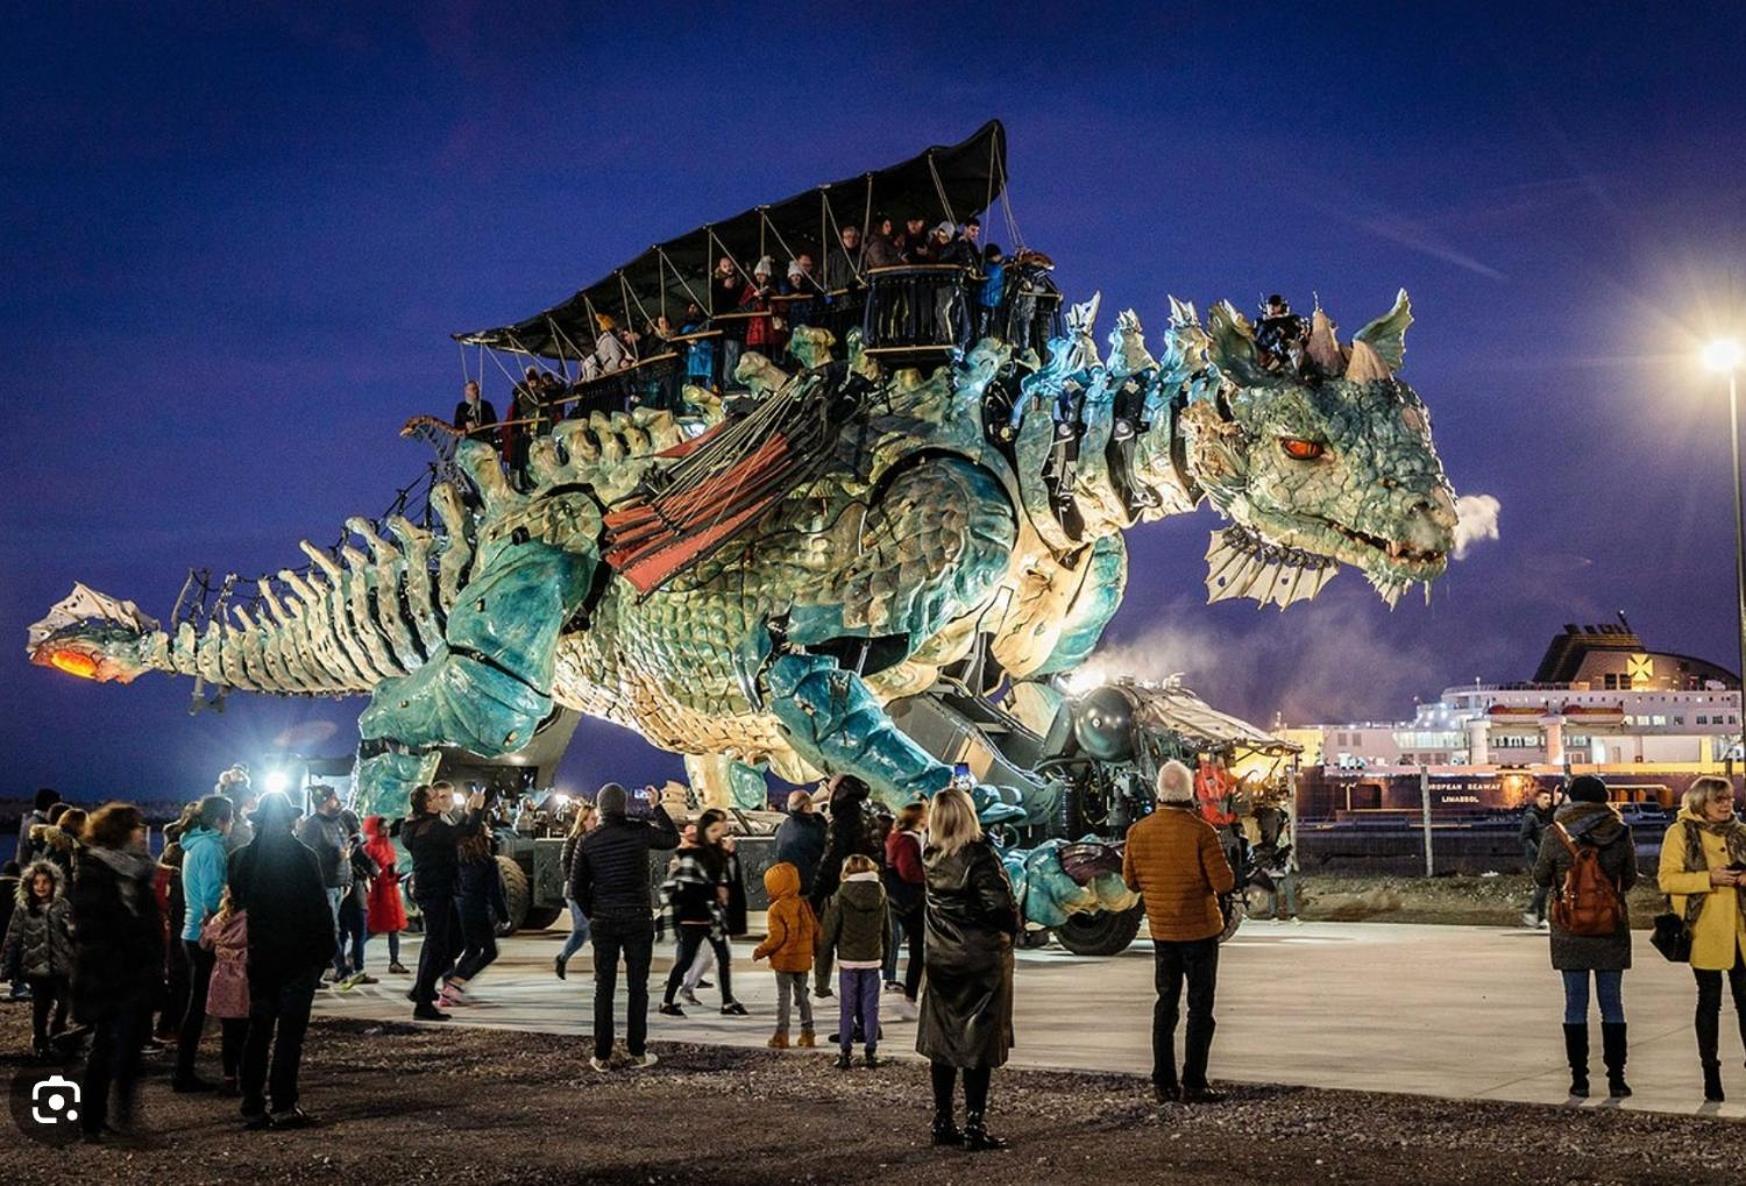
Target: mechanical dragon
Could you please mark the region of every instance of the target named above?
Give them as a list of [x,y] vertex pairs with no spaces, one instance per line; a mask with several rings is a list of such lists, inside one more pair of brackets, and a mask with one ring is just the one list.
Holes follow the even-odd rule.
[[[743,766],[763,766],[793,782],[850,771],[893,806],[948,786],[956,772],[906,733],[887,708],[973,663],[1014,714],[1043,728],[1064,700],[1054,681],[1090,657],[1129,579],[1125,531],[1208,503],[1228,521],[1207,549],[1209,597],[1246,597],[1282,607],[1314,596],[1342,565],[1358,569],[1387,603],[1443,573],[1457,520],[1423,401],[1399,376],[1410,310],[1406,293],[1344,344],[1320,307],[1291,358],[1270,355],[1243,314],[1222,302],[1205,319],[1176,299],[1156,356],[1132,311],[1120,314],[1103,361],[1092,333],[1098,299],[1076,306],[1042,358],[987,336],[931,368],[889,368],[863,348],[859,333],[799,329],[783,362],[748,351],[737,372],[749,395],[728,400],[688,387],[682,411],[638,411],[561,420],[531,443],[529,488],[513,489],[488,444],[453,442],[451,478],[432,488],[433,528],[399,517],[347,520],[349,540],[331,552],[302,542],[312,567],[261,581],[254,610],[166,631],[134,605],[79,586],[28,632],[31,660],[92,679],[125,683],[156,670],[251,692],[364,697],[354,807],[396,816],[448,746],[490,757],[518,751],[562,706],[633,729],[652,744],[684,755],[695,785],[721,792]],[[1044,776],[981,781],[972,792],[986,823],[1032,842],[1007,857],[1030,921],[1050,927],[1079,912],[1129,909],[1134,901],[1107,860],[1076,859],[1058,821],[1062,789]]]

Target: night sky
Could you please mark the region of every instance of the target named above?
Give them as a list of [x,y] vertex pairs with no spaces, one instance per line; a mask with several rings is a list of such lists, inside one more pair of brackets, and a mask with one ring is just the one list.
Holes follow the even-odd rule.
[[[1269,290],[1322,301],[1349,334],[1408,287],[1416,305],[1405,374],[1432,407],[1437,443],[1457,490],[1499,499],[1501,539],[1477,544],[1434,592],[1389,612],[1354,572],[1291,613],[1201,602],[1209,512],[1134,531],[1131,592],[1111,631],[1115,664],[1147,676],[1179,671],[1219,704],[1260,719],[1398,718],[1451,682],[1528,677],[1551,632],[1623,610],[1652,645],[1735,664],[1726,389],[1691,363],[1698,341],[1739,318],[1746,225],[1746,27],[1737,4],[1235,6],[969,5],[702,6],[370,5],[344,16],[250,5],[38,5],[13,13],[0,89],[0,253],[7,398],[0,566],[0,796],[52,782],[73,798],[195,796],[224,765],[279,745],[344,753],[361,703],[233,697],[226,715],[186,716],[191,682],[151,676],[130,688],[90,685],[26,664],[23,632],[78,579],[166,618],[189,565],[256,573],[301,564],[298,537],[330,543],[346,515],[379,513],[428,456],[395,432],[410,414],[451,410],[462,373],[449,331],[506,322],[552,303],[658,240],[743,208],[960,139],[996,115],[1009,127],[1013,207],[1027,242],[1052,254],[1071,297],[1104,291],[1103,337],[1122,306],[1161,329],[1165,294],[1250,308]],[[570,786],[674,774],[679,763],[613,727],[587,723],[563,770]]]

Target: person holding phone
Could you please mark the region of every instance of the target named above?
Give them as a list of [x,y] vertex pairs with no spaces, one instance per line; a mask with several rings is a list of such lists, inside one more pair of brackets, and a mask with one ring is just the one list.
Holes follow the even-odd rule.
[[654,926],[650,887],[649,850],[672,850],[680,839],[675,823],[659,803],[659,793],[653,788],[645,789],[646,819],[632,819],[627,812],[628,793],[618,783],[603,784],[594,802],[601,822],[581,840],[572,862],[568,893],[591,923],[595,977],[593,1013],[594,1052],[589,1065],[598,1072],[608,1071],[614,1037],[613,1015],[619,960],[623,956],[628,984],[627,1048],[635,1068],[655,1066],[656,1057],[646,1051],[649,969],[652,961]]
[[444,815],[457,805],[453,785],[446,781],[416,787],[409,799],[413,814],[402,830],[402,841],[412,861],[413,896],[423,918],[424,937],[412,996],[415,1020],[446,1021],[451,1015],[436,1008],[438,980],[449,968],[458,953],[455,901],[458,881],[458,842],[480,829],[486,794],[476,790],[459,804],[465,808],[459,823],[453,823]]
[[1684,917],[1692,935],[1690,963],[1698,989],[1695,1028],[1707,1102],[1725,1101],[1720,1071],[1719,1037],[1723,982],[1726,977],[1739,1020],[1742,1042],[1746,1045],[1746,826],[1735,817],[1735,793],[1730,779],[1707,775],[1694,781],[1684,795],[1681,812],[1665,834],[1658,867],[1658,887],[1670,897],[1671,911]]

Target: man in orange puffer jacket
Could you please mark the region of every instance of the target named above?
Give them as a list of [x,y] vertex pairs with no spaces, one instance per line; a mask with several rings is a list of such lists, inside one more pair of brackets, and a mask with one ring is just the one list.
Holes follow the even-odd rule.
[[768,957],[777,979],[778,1011],[777,1028],[766,1045],[777,1050],[787,1048],[792,999],[798,1003],[801,1025],[797,1046],[809,1049],[815,1045],[814,1023],[806,982],[812,966],[819,924],[809,903],[800,895],[801,881],[798,868],[790,862],[779,862],[767,868],[763,881],[770,901],[767,916],[767,936],[752,953],[755,961]]
[[[1215,1024],[1213,1014],[1219,940],[1224,924],[1218,896],[1232,890],[1235,880],[1214,828],[1197,813],[1193,775],[1185,765],[1171,760],[1158,773],[1158,809],[1130,828],[1125,844],[1123,876],[1128,888],[1143,895],[1155,957],[1155,984],[1158,995],[1153,1020],[1154,1090],[1160,1099],[1214,1103],[1219,1097],[1208,1090],[1206,1071]],[[1177,1081],[1174,1041],[1184,980],[1187,984],[1188,1019],[1181,1081]]]

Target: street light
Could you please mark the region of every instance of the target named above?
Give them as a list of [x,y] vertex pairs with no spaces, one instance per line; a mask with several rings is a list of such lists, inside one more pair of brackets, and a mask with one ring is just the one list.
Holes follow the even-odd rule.
[[[1738,387],[1738,372],[1746,358],[1746,350],[1736,338],[1719,338],[1708,343],[1702,350],[1702,362],[1709,371],[1727,374],[1730,402],[1736,573],[1737,638],[1742,682],[1746,680],[1746,513],[1742,509],[1742,487]],[[1746,754],[1746,681],[1741,688],[1740,716],[1742,754]]]

